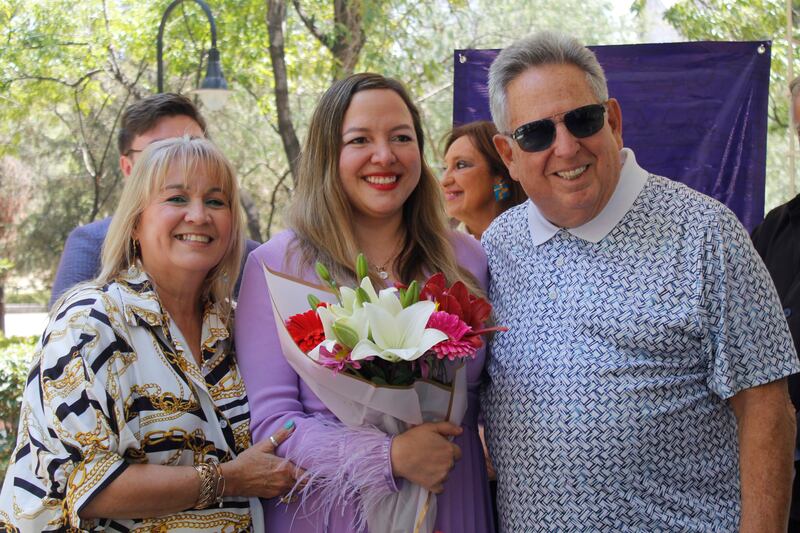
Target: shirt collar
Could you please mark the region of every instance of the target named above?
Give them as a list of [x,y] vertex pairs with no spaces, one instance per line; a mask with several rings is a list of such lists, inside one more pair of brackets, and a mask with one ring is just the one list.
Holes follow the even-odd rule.
[[[586,241],[597,243],[603,239],[611,231],[630,209],[647,181],[648,173],[637,164],[633,150],[624,147],[620,153],[623,163],[619,180],[614,192],[606,205],[598,215],[581,226],[567,229],[570,233]],[[561,228],[553,224],[544,217],[533,202],[528,200],[528,218],[531,236],[535,245],[543,244],[556,235]]]
[[[137,263],[118,275],[117,279],[123,314],[127,323],[132,326],[137,326],[137,316],[151,326],[163,325],[165,317],[161,305],[153,285],[147,274],[141,269],[141,265]],[[214,305],[206,305],[203,313],[202,342],[204,350],[209,350],[219,341],[229,337],[229,332],[224,322],[220,317],[218,307]]]
[[123,315],[127,323],[132,326],[137,325],[137,317],[142,319],[151,326],[163,324],[163,312],[152,283],[147,275],[137,263],[118,275],[117,279]]

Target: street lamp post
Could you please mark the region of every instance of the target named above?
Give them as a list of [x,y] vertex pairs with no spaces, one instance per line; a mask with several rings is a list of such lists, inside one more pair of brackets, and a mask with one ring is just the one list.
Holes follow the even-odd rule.
[[[221,108],[225,103],[230,94],[226,81],[223,76],[220,60],[220,56],[216,43],[216,25],[209,6],[202,0],[194,0],[204,11],[209,22],[212,42],[208,55],[208,65],[206,75],[199,88],[195,91],[209,110],[215,111]],[[163,45],[163,34],[167,19],[174,8],[184,0],[174,0],[165,11],[160,24],[157,37],[157,86],[159,94],[164,92]]]

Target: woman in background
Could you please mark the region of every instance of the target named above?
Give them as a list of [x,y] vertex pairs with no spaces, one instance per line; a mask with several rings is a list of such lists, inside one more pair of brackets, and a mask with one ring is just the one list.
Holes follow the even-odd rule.
[[440,183],[445,195],[445,208],[448,215],[464,224],[466,231],[478,239],[493,220],[504,211],[527,200],[527,196],[519,183],[513,180],[494,146],[492,139],[497,132],[496,128],[492,122],[478,121],[455,127],[446,135],[445,150],[445,169]]

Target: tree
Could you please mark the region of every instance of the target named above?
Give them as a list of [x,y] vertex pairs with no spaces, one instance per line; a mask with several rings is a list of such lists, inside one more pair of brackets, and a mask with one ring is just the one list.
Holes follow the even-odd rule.
[[[251,236],[264,240],[282,225],[280,213],[291,195],[293,170],[307,122],[320,94],[336,79],[356,70],[372,70],[404,81],[424,111],[426,135],[436,142],[450,124],[452,113],[452,54],[454,48],[502,46],[537,27],[561,28],[593,44],[629,40],[624,23],[613,20],[609,1],[564,0],[556,11],[544,0],[522,3],[506,0],[294,0],[242,0],[212,3],[225,75],[236,93],[222,112],[206,112],[211,135],[238,169]],[[163,1],[92,0],[76,3],[65,0],[3,0],[0,13],[0,156],[13,156],[31,170],[31,193],[25,220],[16,220],[18,252],[13,258],[17,272],[39,272],[48,277],[54,269],[67,233],[75,226],[112,213],[123,180],[117,167],[114,137],[120,113],[129,102],[155,92],[155,35],[165,6]],[[166,89],[183,93],[196,86],[203,74],[203,59],[210,44],[206,18],[193,2],[183,2],[170,17],[164,34]],[[428,143],[428,157],[438,159],[435,142]]]

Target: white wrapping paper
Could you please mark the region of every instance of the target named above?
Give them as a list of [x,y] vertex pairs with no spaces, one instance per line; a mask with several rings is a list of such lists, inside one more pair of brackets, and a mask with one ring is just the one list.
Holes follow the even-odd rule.
[[[295,277],[274,271],[263,265],[264,273],[271,297],[276,326],[284,355],[291,366],[334,415],[347,426],[373,426],[389,434],[401,433],[411,426],[431,421],[449,421],[456,425],[460,425],[467,407],[467,392],[465,368],[463,364],[454,370],[455,375],[450,387],[421,379],[410,387],[379,386],[360,378],[343,373],[337,373],[317,363],[298,348],[284,325],[289,316],[308,311],[307,295],[313,294],[322,301],[332,303],[336,301],[335,295],[323,287],[310,284]],[[365,509],[369,530],[373,533],[432,533],[436,516],[436,497],[423,488],[403,480],[399,492],[382,499],[373,509]]]

